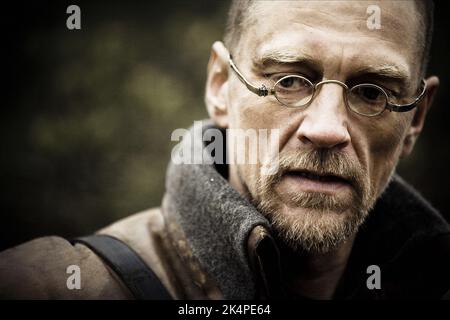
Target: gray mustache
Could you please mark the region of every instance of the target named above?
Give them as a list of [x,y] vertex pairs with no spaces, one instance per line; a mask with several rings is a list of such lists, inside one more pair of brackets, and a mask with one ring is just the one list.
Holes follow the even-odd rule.
[[327,175],[339,177],[348,181],[356,186],[360,185],[363,174],[364,171],[358,161],[353,160],[346,154],[339,151],[327,149],[310,149],[312,150],[291,152],[284,154],[280,154],[279,161],[279,168],[277,176],[275,179],[281,179],[282,176],[291,171],[308,171],[320,175]]

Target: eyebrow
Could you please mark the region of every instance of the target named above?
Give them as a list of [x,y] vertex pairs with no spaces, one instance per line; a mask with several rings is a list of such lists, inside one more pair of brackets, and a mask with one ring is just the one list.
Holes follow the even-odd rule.
[[253,70],[259,70],[275,65],[302,65],[316,71],[322,72],[323,70],[321,62],[312,56],[308,54],[304,53],[291,53],[287,51],[274,50],[272,51],[268,51],[263,53],[259,56],[255,56],[252,60],[253,60]]
[[400,91],[405,91],[409,87],[411,83],[410,79],[409,74],[405,69],[394,64],[381,64],[383,65],[369,66],[363,67],[355,71],[351,77],[353,79],[364,77],[397,84],[399,87]]
[[[263,52],[260,56],[255,56],[253,59],[253,70],[257,71],[275,65],[301,65],[305,67],[321,73],[323,72],[322,62],[315,57],[304,52],[294,52],[275,50]],[[410,83],[408,70],[394,63],[383,63],[385,64],[364,66],[357,69],[351,73],[349,79],[355,79],[365,77],[375,78],[380,80],[398,83],[403,88],[407,87]]]

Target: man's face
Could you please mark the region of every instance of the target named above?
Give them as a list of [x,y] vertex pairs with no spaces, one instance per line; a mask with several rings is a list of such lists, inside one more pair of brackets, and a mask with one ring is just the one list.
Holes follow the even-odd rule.
[[[326,252],[356,232],[371,207],[385,188],[403,151],[403,144],[415,111],[400,113],[386,111],[379,116],[371,118],[352,113],[344,104],[344,87],[334,83],[323,84],[310,105],[303,109],[286,108],[279,104],[273,96],[259,97],[249,91],[234,75],[230,74],[227,89],[228,128],[249,129],[279,129],[279,146],[267,151],[266,158],[279,153],[279,171],[274,175],[263,175],[259,165],[242,164],[230,165],[231,184],[246,194],[250,199],[272,222],[279,236],[292,246],[319,252]],[[295,1],[281,2],[257,1],[250,13],[251,24],[244,32],[236,49],[232,52],[236,64],[251,83],[271,87],[276,80],[285,75],[298,74],[310,79],[313,83],[330,79],[339,80],[350,86],[361,83],[373,83],[407,98],[415,96],[419,85],[420,66],[417,49],[418,15],[412,2],[401,1],[385,2]],[[381,8],[381,29],[370,30],[367,26],[367,6],[375,3]]]

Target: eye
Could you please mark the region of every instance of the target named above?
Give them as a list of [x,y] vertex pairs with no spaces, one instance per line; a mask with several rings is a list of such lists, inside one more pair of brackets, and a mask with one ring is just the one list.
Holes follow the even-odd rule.
[[375,87],[371,86],[362,86],[357,88],[357,93],[359,97],[367,102],[372,103],[377,103],[385,100],[385,96],[381,90]]
[[307,80],[299,76],[293,75],[292,76],[288,76],[282,77],[279,81],[278,79],[277,87],[280,89],[292,91],[300,91],[310,87],[311,86],[307,81]]
[[296,80],[292,77],[289,77],[285,78],[280,81],[280,85],[285,88],[289,88],[292,87],[295,81]]

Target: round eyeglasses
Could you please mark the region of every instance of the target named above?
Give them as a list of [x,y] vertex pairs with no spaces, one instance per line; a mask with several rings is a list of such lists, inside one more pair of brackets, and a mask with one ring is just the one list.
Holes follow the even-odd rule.
[[360,115],[370,117],[378,116],[386,109],[397,112],[405,112],[413,110],[423,97],[426,91],[426,83],[424,78],[421,83],[420,94],[409,103],[401,105],[391,102],[389,96],[384,89],[377,85],[368,83],[359,84],[350,88],[343,82],[336,80],[325,80],[314,84],[305,77],[298,75],[288,75],[281,78],[276,81],[272,88],[269,89],[264,85],[257,87],[253,85],[243,76],[234,63],[230,54],[229,61],[230,65],[242,83],[252,92],[260,96],[274,95],[277,100],[283,105],[290,108],[300,108],[308,106],[312,101],[319,86],[328,83],[333,83],[338,84],[344,87],[346,91],[344,98],[347,107],[352,111]]

